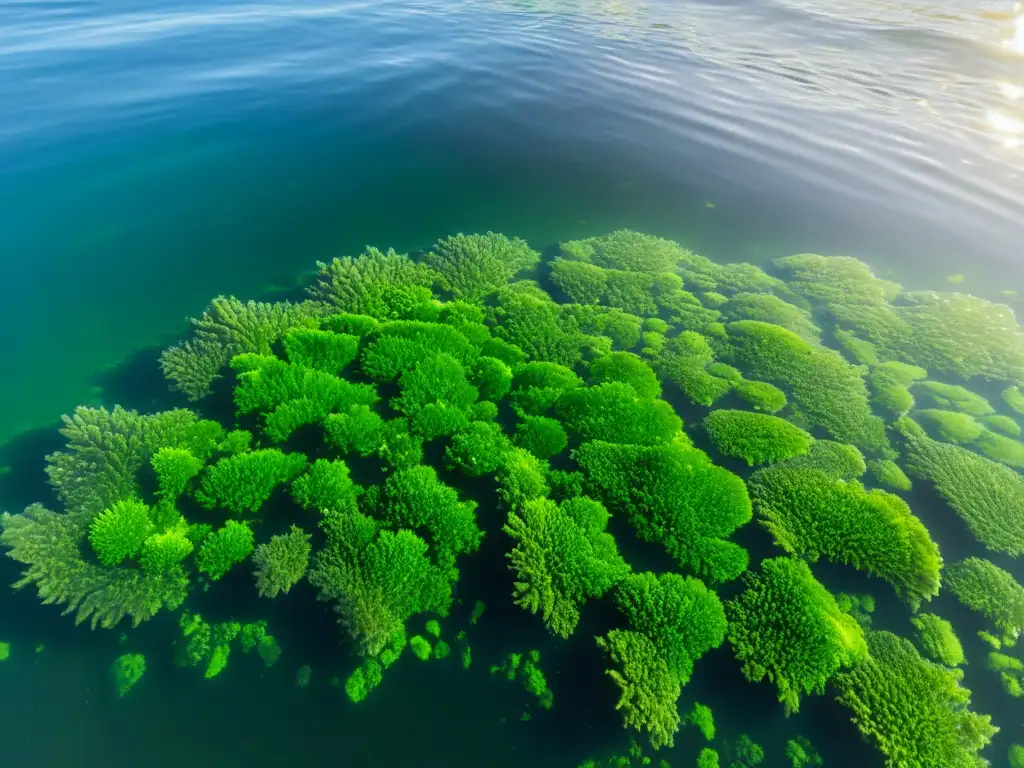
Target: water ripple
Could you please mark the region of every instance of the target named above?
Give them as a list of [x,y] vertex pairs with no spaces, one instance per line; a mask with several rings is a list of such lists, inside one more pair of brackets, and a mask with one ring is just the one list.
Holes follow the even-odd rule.
[[[426,104],[443,104],[447,115],[495,115],[511,126],[609,143],[689,162],[699,151],[723,153],[722,173],[736,179],[744,164],[796,178],[811,187],[925,212],[929,218],[985,214],[976,226],[1004,228],[1017,242],[1024,220],[1024,41],[1024,13],[990,0],[967,7],[951,0],[890,3],[882,0],[757,0],[728,2],[661,0],[347,0],[343,2],[131,2],[100,0],[93,2],[8,2],[0,6],[0,151],[25,152],[32,143],[65,141],[90,131],[129,130],[134,121],[164,121],[187,128],[190,102],[215,98],[226,114],[289,109],[363,93],[362,111],[349,117],[381,131],[414,130]],[[562,109],[588,114],[588,124],[549,124],[547,117]],[[751,172],[746,183],[763,184],[764,175]]]

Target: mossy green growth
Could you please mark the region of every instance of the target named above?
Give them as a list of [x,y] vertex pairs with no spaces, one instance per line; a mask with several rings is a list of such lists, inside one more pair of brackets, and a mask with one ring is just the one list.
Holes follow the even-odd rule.
[[528,451],[541,459],[546,459],[561,453],[567,447],[568,437],[560,422],[555,419],[543,416],[535,416],[525,415],[522,420],[517,426],[513,439],[516,445]]
[[868,469],[863,454],[854,446],[827,440],[815,440],[805,455],[799,455],[786,462],[785,466],[792,468],[814,469],[822,472],[835,480],[851,480],[863,476]]
[[128,499],[116,503],[97,516],[89,526],[89,541],[100,562],[108,566],[118,565],[128,558],[138,554],[153,530],[149,507],[136,499]]
[[471,369],[470,378],[471,383],[478,388],[480,398],[494,402],[499,402],[509,393],[513,379],[512,369],[504,362],[496,358],[483,356],[476,360]]
[[743,733],[734,741],[726,742],[725,751],[728,768],[753,768],[761,764],[764,760],[765,755],[763,747],[752,740],[750,735]]
[[267,632],[268,626],[266,620],[259,620],[259,621],[248,623],[241,626],[238,636],[243,653],[248,653],[259,646],[260,642],[267,636]]
[[790,558],[774,558],[763,561],[759,572],[749,572],[744,575],[746,590],[725,604],[729,623],[727,636],[746,677],[754,683],[766,678],[775,682],[787,715],[799,711],[800,697],[807,694],[823,694],[828,681],[841,669],[860,662],[868,653],[861,628],[853,618],[843,613],[829,591],[816,580],[805,562]]
[[714,411],[704,418],[704,426],[713,445],[723,455],[741,459],[751,466],[767,463],[772,463],[807,453],[813,440],[810,434],[779,417],[746,411],[722,409]]
[[719,754],[715,749],[708,747],[703,747],[697,757],[696,768],[720,768],[720,758]]
[[961,412],[936,409],[924,409],[913,412],[913,417],[933,438],[946,442],[958,444],[971,443],[981,436],[983,428],[970,414]]
[[876,603],[874,597],[870,594],[857,595],[844,593],[838,593],[835,597],[837,605],[843,612],[848,614],[864,629],[869,629],[872,624]]
[[847,564],[882,578],[893,586],[899,596],[913,608],[939,593],[942,559],[926,528],[901,498],[880,490],[866,491],[857,481],[841,482],[819,470],[785,463],[757,471],[748,482],[761,522],[772,534],[777,544],[788,553],[814,560],[822,556],[832,561]]
[[995,431],[1011,437],[1019,437],[1022,433],[1021,426],[1012,418],[1003,414],[991,414],[980,418],[980,421],[987,427]]
[[535,614],[540,612],[545,625],[551,633],[564,638],[571,636],[580,618],[579,607],[589,599],[600,597],[629,572],[629,567],[619,554],[615,540],[605,531],[610,515],[601,503],[582,497],[563,501],[560,505],[543,498],[526,501],[519,510],[511,512],[503,529],[517,544],[508,555],[511,569],[515,572],[514,599],[517,604]]
[[364,700],[383,680],[383,669],[380,663],[375,659],[368,659],[359,666],[347,679],[344,685],[344,689],[349,699],[354,703],[358,703]]
[[935,408],[958,412],[969,415],[979,417],[992,413],[993,409],[985,398],[961,386],[928,380],[916,382],[912,387],[912,391],[916,398],[930,404]]
[[370,456],[380,451],[384,437],[384,419],[369,406],[363,405],[353,405],[345,414],[332,413],[325,418],[323,424],[326,441],[344,453],[356,453],[361,456]]
[[1018,469],[1024,469],[1024,444],[1019,441],[992,431],[985,429],[973,443],[972,447],[990,459]]
[[291,488],[292,496],[303,509],[323,513],[327,511],[340,512],[353,511],[356,507],[358,497],[362,489],[351,480],[348,465],[341,459],[330,460],[319,459],[309,466],[307,472],[293,481]]
[[425,264],[437,273],[439,286],[459,299],[475,302],[506,284],[516,273],[536,265],[540,257],[525,241],[519,238],[509,238],[504,235],[490,232],[484,234],[465,235],[461,233],[439,240],[425,258]]
[[288,359],[292,364],[306,367],[332,374],[339,374],[341,370],[355,360],[359,352],[360,340],[357,336],[336,332],[313,329],[292,329],[283,335],[283,346]]
[[1014,385],[1006,388],[1001,391],[1001,397],[1005,404],[1020,415],[1024,415],[1024,394],[1018,386]]
[[120,655],[111,665],[110,671],[119,697],[124,697],[142,678],[146,670],[146,661],[144,656],[138,653]]
[[376,318],[366,315],[347,313],[337,313],[323,318],[320,328],[339,334],[346,334],[362,338],[368,335],[378,327],[379,322]]
[[285,453],[277,449],[263,449],[224,457],[210,467],[203,476],[195,495],[196,500],[207,509],[221,507],[237,515],[258,512],[279,485],[288,482],[300,474],[307,465],[306,456],[300,453]]
[[912,489],[912,482],[897,463],[888,459],[869,459],[866,463],[867,468],[877,484],[892,490],[907,492]]
[[980,640],[990,647],[995,650],[1000,650],[1002,647],[1002,643],[1000,638],[984,630],[980,630],[976,633]]
[[187,536],[185,525],[181,525],[163,532],[150,535],[143,543],[138,560],[143,569],[152,573],[159,573],[168,571],[178,565],[193,552],[194,546]]
[[592,362],[589,367],[589,373],[594,383],[615,381],[629,384],[641,398],[655,398],[661,394],[661,385],[653,369],[637,355],[629,352],[613,352]]
[[426,661],[431,658],[433,649],[429,641],[420,635],[415,635],[409,639],[409,645],[414,655],[422,661]]
[[6,642],[0,642],[0,662],[6,661],[10,658],[11,652],[11,644]]
[[1009,572],[984,559],[970,557],[946,567],[946,585],[963,605],[985,616],[1003,633],[1018,634],[1024,630],[1024,589]]
[[986,665],[989,670],[998,674],[1005,693],[1014,698],[1024,698],[1024,662],[1017,658],[1001,653],[993,651],[987,654]]
[[529,362],[517,367],[514,373],[511,398],[514,407],[525,414],[542,415],[564,393],[583,385],[582,379],[571,369],[565,366],[548,362]]
[[949,766],[979,766],[979,753],[989,742],[998,729],[992,725],[990,716],[979,714],[968,708],[971,692],[960,685],[963,672],[946,668],[923,659],[910,641],[887,632],[870,632],[867,639],[870,655],[855,667],[836,676],[837,700],[851,711],[853,721],[862,733],[878,747],[889,765]]
[[243,561],[252,554],[254,546],[254,534],[247,524],[232,520],[228,520],[225,525],[208,536],[200,548],[196,558],[197,567],[200,572],[207,574],[212,581],[219,580],[234,565]]
[[458,492],[440,480],[435,469],[429,466],[420,466],[395,472],[384,484],[384,497],[381,510],[384,519],[393,526],[427,533],[440,564],[449,564],[460,554],[475,552],[479,548],[483,535],[476,518],[476,501],[461,501]]
[[784,392],[774,385],[767,382],[744,380],[733,382],[733,388],[737,395],[755,410],[767,413],[775,413],[781,410],[786,406],[788,401]]
[[527,653],[510,653],[501,665],[492,665],[490,669],[491,674],[503,674],[509,681],[520,680],[528,693],[535,697],[539,706],[543,709],[551,709],[554,701],[553,693],[548,686],[545,676],[539,665],[541,656],[539,651],[532,650]]
[[705,453],[678,442],[651,447],[594,442],[585,443],[571,453],[585,475],[587,492],[605,504],[613,513],[623,513],[641,539],[664,546],[680,566],[713,581],[730,581],[747,569],[748,555],[745,549],[727,539],[733,532],[751,519],[752,511],[747,490],[741,478],[713,464]]
[[1024,478],[1012,469],[965,448],[932,440],[903,428],[906,439],[906,458],[904,465],[912,476],[928,481],[964,521],[973,535],[989,549],[1017,556],[1024,553]]
[[714,740],[716,731],[713,713],[710,707],[698,702],[694,702],[689,712],[683,719],[684,724],[694,725],[701,733],[705,740],[710,742]]
[[568,430],[583,440],[596,440],[634,445],[652,445],[671,441],[682,431],[682,421],[666,401],[641,397],[630,385],[619,382],[607,382],[596,386],[574,389],[561,395],[556,404],[556,411]]
[[549,469],[547,462],[538,458],[526,450],[517,447],[507,453],[502,464],[498,469],[496,478],[499,486],[498,493],[510,509],[517,508],[527,501],[547,496],[550,489],[546,480]]
[[652,360],[652,366],[662,379],[678,387],[688,399],[699,405],[710,407],[731,390],[732,384],[729,380],[712,375],[706,368],[714,361],[714,352],[705,337],[693,331],[685,331],[678,336],[667,340],[663,348]]
[[793,332],[809,343],[818,343],[820,339],[820,330],[811,318],[810,314],[805,310],[768,293],[738,293],[730,298],[727,304],[721,308],[724,321],[751,320],[774,324]]
[[956,667],[964,664],[966,660],[962,646],[950,622],[934,614],[923,613],[911,618],[911,622],[915,627],[917,639],[925,655],[932,660],[949,667]]
[[272,667],[279,659],[282,653],[282,649],[276,639],[271,635],[264,635],[259,641],[256,647],[257,652],[267,668]]
[[797,736],[796,738],[788,740],[785,749],[785,756],[790,762],[791,768],[820,768],[824,763],[822,756],[808,739],[802,736]]
[[718,596],[697,579],[685,578],[673,573],[657,575],[648,572],[628,575],[615,590],[615,603],[628,622],[630,629],[615,629],[597,639],[598,646],[608,654],[613,668],[606,670],[621,690],[617,707],[622,713],[625,727],[646,732],[654,749],[672,745],[680,723],[677,701],[682,687],[689,680],[695,663],[706,652],[721,645],[726,631],[725,613]]
[[872,414],[866,387],[859,368],[850,364],[835,351],[808,343],[792,332],[778,326],[757,321],[743,320],[728,324],[728,345],[723,348],[726,360],[735,364],[752,378],[773,383],[785,390],[790,399],[790,405],[802,426],[818,426],[824,429],[836,440],[853,444],[872,454],[887,455],[891,450],[882,420]]
[[292,587],[304,577],[309,564],[311,548],[310,542],[311,536],[302,529],[292,524],[287,534],[274,535],[269,542],[256,547],[252,557],[256,587],[260,597],[274,598],[279,594],[287,594]]
[[203,466],[203,461],[186,449],[174,447],[165,446],[152,456],[150,460],[157,477],[158,495],[162,501],[172,503],[184,493],[193,477],[199,473]]
[[325,516],[320,525],[325,534],[325,545],[313,556],[313,565],[307,575],[310,584],[319,591],[321,600],[334,602],[342,625],[362,655],[369,657],[380,655],[412,615],[425,612],[447,615],[452,599],[452,579],[458,575],[447,563],[443,569],[434,564],[428,556],[428,544],[411,530],[385,531],[378,521],[360,513],[334,513]]

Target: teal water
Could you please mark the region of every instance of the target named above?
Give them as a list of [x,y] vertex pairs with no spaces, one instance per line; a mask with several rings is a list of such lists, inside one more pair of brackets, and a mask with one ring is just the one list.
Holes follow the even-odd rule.
[[[0,508],[13,510],[44,497],[41,455],[59,445],[52,428],[76,404],[126,403],[143,409],[179,403],[161,387],[155,357],[216,294],[255,298],[290,290],[317,261],[369,245],[416,250],[451,232],[496,230],[523,237],[536,247],[625,226],[674,238],[713,259],[755,261],[803,251],[856,255],[910,287],[942,287],[947,274],[965,273],[964,290],[990,297],[1024,285],[1024,24],[1010,4],[776,0],[717,2],[621,1],[145,2],[7,2],[0,9],[0,441],[13,440],[0,454]],[[290,655],[269,673],[249,658],[213,684],[180,673],[163,650],[172,619],[160,617],[132,636],[152,652],[146,689],[128,703],[116,700],[105,672],[117,644],[42,608],[30,589],[1,604],[0,639],[15,642],[15,657],[0,669],[0,720],[10,731],[5,760],[17,767],[146,765],[562,766],[621,747],[624,736],[594,673],[598,657],[551,656],[570,714],[553,723],[517,723],[519,702],[486,676],[471,680],[406,664],[362,708],[336,705],[334,624],[308,591],[270,618]],[[823,697],[790,724],[771,708],[772,690],[744,685],[727,648],[707,657],[687,690],[777,749],[795,731],[811,733],[832,766],[875,765],[842,711]],[[498,620],[478,643],[505,651],[544,641],[541,632],[506,638]],[[290,683],[299,662],[314,666],[314,686],[301,692]],[[980,670],[970,687],[998,702],[999,687]],[[959,530],[935,537],[956,552]],[[681,748],[680,765],[692,763],[693,739]],[[952,619],[958,609],[949,598],[936,608]],[[0,576],[8,584],[17,570],[5,561]],[[1014,734],[1006,722],[998,759]],[[323,627],[303,625],[319,612]]]
[[1021,52],[1013,47],[1015,16],[1007,2],[989,2],[966,12],[957,3],[659,2],[371,2],[367,3],[12,2],[0,8],[0,320],[6,371],[0,383],[0,439],[43,424],[78,403],[105,401],[101,372],[142,348],[164,343],[215,294],[254,295],[291,281],[316,260],[373,245],[420,248],[452,230],[512,232],[539,244],[625,225],[674,237],[715,258],[753,260],[798,251],[850,252],[914,281],[966,270],[977,283],[1019,278],[1024,198],[1020,133]]

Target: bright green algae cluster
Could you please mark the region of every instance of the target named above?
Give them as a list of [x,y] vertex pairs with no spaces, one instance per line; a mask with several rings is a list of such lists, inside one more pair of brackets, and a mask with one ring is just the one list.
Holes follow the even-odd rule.
[[[96,626],[138,625],[163,611],[178,612],[177,662],[219,676],[236,646],[274,665],[282,651],[261,617],[201,617],[190,610],[190,593],[247,570],[259,598],[284,600],[303,579],[337,616],[340,645],[358,659],[342,688],[353,703],[368,698],[403,654],[434,663],[455,655],[468,670],[472,659],[465,628],[443,639],[465,563],[496,537],[506,558],[510,599],[558,642],[596,642],[624,725],[654,749],[671,747],[684,724],[706,740],[698,765],[756,766],[766,756],[748,736],[723,736],[709,708],[695,703],[682,715],[679,700],[702,657],[727,643],[747,680],[772,683],[787,716],[811,696],[834,695],[889,767],[976,766],[997,728],[970,707],[970,693],[961,683],[964,649],[947,619],[918,611],[944,588],[992,624],[990,665],[1017,692],[1024,663],[1004,653],[1024,628],[1024,590],[1009,573],[983,558],[969,558],[944,570],[940,550],[904,495],[920,486],[932,490],[987,550],[1014,556],[1024,553],[1024,445],[1017,440],[1024,408],[1024,334],[1008,307],[959,292],[905,291],[853,258],[799,254],[759,266],[716,263],[659,237],[625,230],[559,244],[548,261],[523,240],[493,233],[449,236],[419,255],[376,250],[320,264],[304,299],[269,303],[216,297],[183,340],[160,357],[164,375],[195,407],[146,415],[127,410],[83,407],[64,419],[65,448],[45,459],[61,512],[35,505],[2,519],[0,541],[25,571],[15,587],[34,586],[42,600]],[[870,628],[874,599],[832,594],[810,567],[822,559],[884,581],[912,611],[913,640]],[[533,651],[510,654],[491,670],[522,682],[541,716],[556,702],[559,681]],[[676,569],[652,573],[623,555],[616,538],[628,533],[667,554]],[[616,608],[617,623],[593,639],[577,632],[589,602],[603,599]],[[769,533],[778,549],[759,563],[733,536],[754,520]],[[821,757],[808,740],[796,734],[770,764],[821,765]],[[142,677],[142,657],[126,655],[112,669],[120,691]],[[206,403],[233,400],[233,424],[203,418]],[[639,744],[624,764],[651,764]]]

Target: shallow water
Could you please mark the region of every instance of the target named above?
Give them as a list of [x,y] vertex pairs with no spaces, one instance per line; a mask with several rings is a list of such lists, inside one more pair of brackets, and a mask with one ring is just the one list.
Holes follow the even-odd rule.
[[[496,230],[525,237],[536,247],[625,226],[674,238],[714,259],[757,261],[796,252],[848,253],[913,287],[941,288],[950,273],[965,273],[964,290],[989,297],[1024,283],[1024,12],[1005,2],[883,2],[872,0],[615,1],[383,0],[372,2],[60,2],[11,0],[0,5],[0,442],[24,435],[0,456],[0,508],[16,509],[40,498],[41,456],[58,445],[50,425],[77,404],[125,402],[141,408],[169,403],[151,351],[167,345],[215,294],[255,297],[288,289],[317,261],[372,245],[416,250],[451,232]],[[0,611],[0,640],[15,640],[16,658],[0,668],[1,716],[20,735],[6,756],[16,766],[285,764],[414,765],[568,765],[623,738],[589,670],[574,677],[571,658],[558,663],[579,714],[558,726],[517,723],[518,710],[486,679],[454,683],[436,670],[435,687],[414,682],[411,663],[360,708],[335,708],[339,696],[326,683],[334,642],[304,644],[302,629],[292,629],[303,654],[260,678],[254,659],[210,685],[156,661],[131,708],[114,699],[105,670],[113,654],[109,637],[76,629],[24,592]],[[773,694],[744,685],[727,650],[708,658],[687,691],[767,741],[780,736],[779,723],[754,717]],[[870,765],[842,711],[822,698],[793,729],[836,737],[820,744],[831,765]],[[292,691],[289,677],[306,660],[317,670],[312,692]],[[139,632],[140,642],[159,648],[171,629],[157,620]],[[479,642],[494,649],[522,647],[528,639],[485,636]],[[978,669],[975,691],[999,689]],[[42,640],[48,648],[29,665],[24,658]],[[14,568],[4,561],[0,577],[13,581]]]

